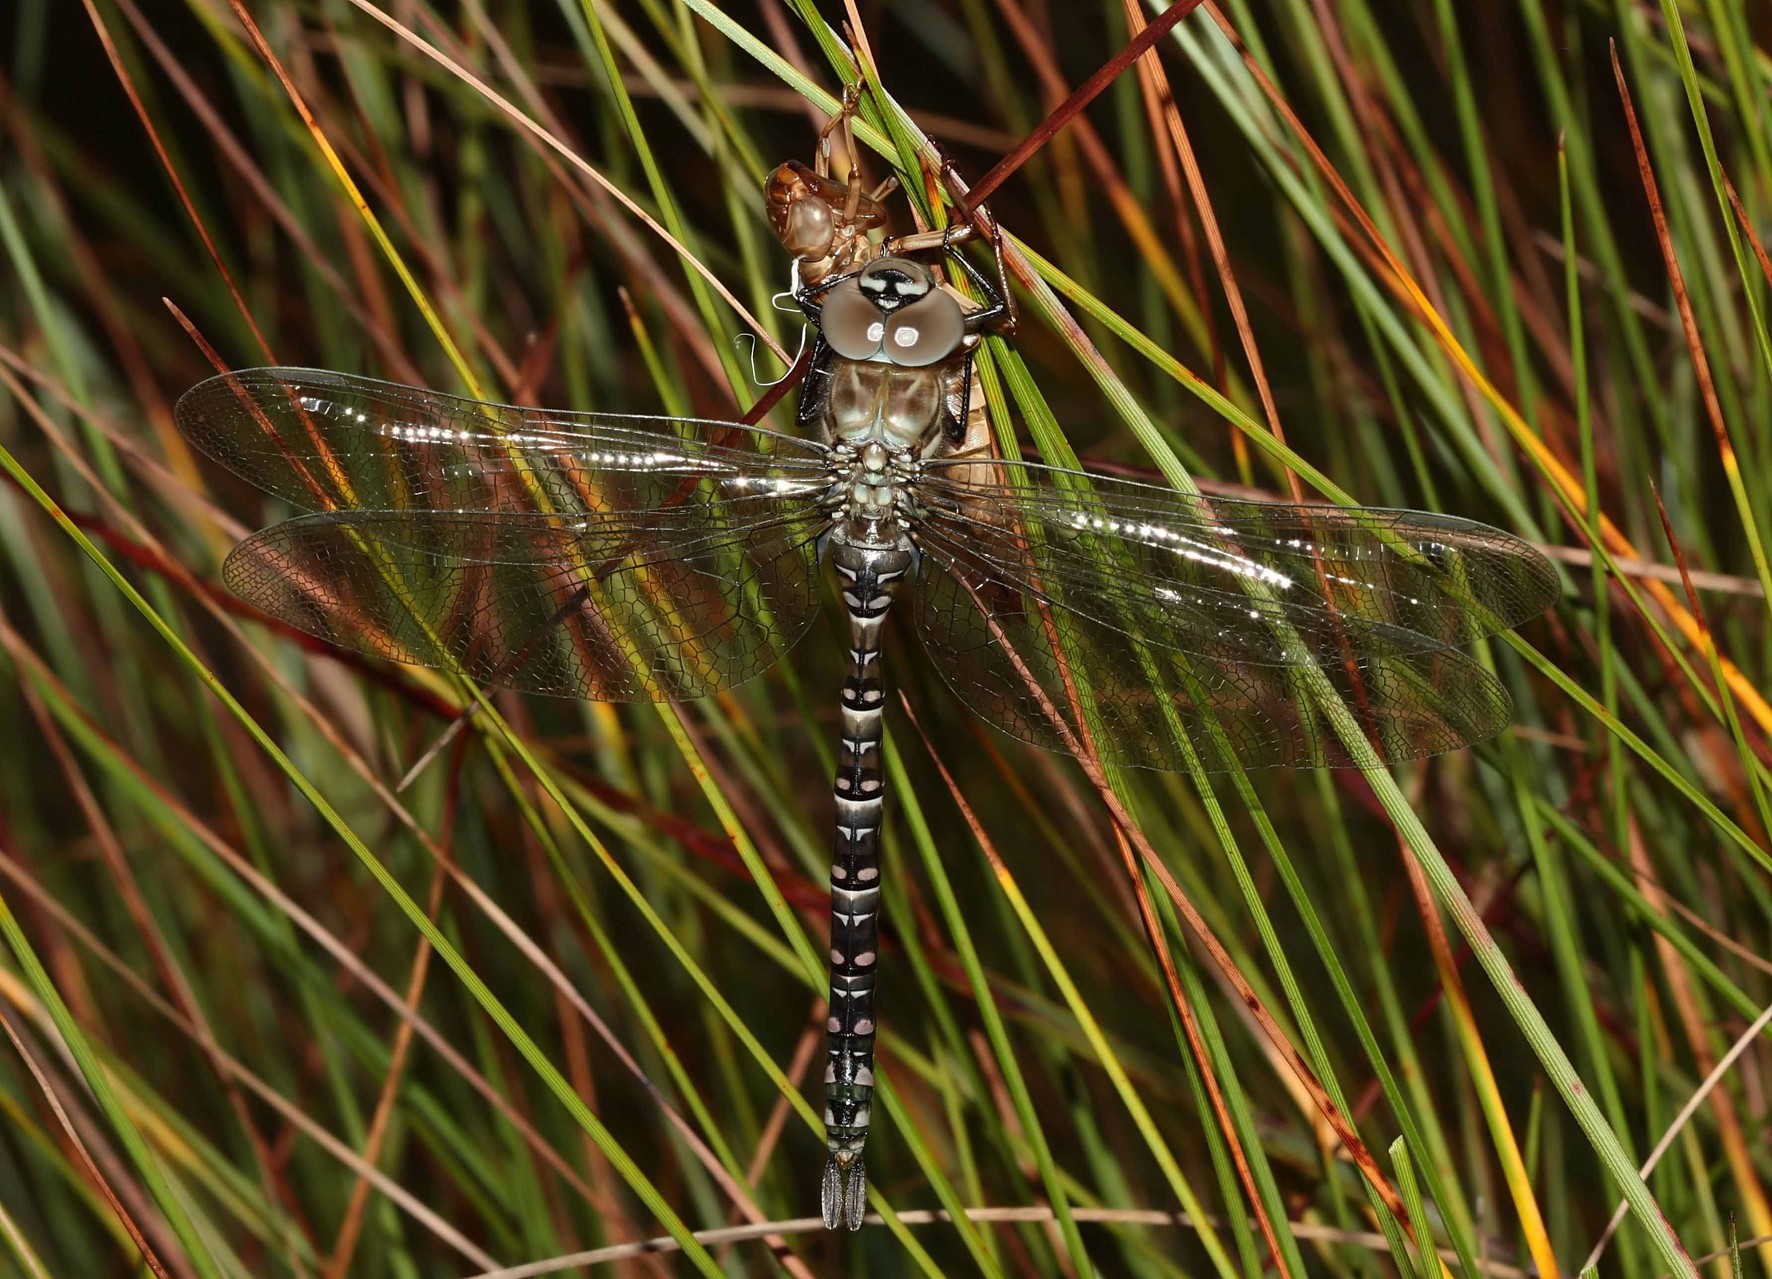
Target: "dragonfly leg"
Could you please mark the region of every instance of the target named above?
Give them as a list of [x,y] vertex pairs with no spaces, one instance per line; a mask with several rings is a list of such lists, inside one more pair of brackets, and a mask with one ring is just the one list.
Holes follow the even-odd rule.
[[833,148],[833,135],[842,132],[852,167],[854,160],[854,153],[850,122],[858,107],[861,86],[857,83],[846,85],[838,112],[830,117],[817,139],[815,151],[815,173],[821,177],[828,177]]
[[827,1157],[823,1181],[823,1209],[827,1227],[858,1229],[865,1209],[866,1179],[863,1159],[874,1083],[875,1001],[884,787],[881,751],[884,698],[879,649],[881,629],[897,586],[911,569],[911,549],[860,547],[834,538],[830,550],[850,619],[849,664],[842,692],[843,733],[834,785],[836,821],[831,872],[830,996],[828,1062],[825,1074]]

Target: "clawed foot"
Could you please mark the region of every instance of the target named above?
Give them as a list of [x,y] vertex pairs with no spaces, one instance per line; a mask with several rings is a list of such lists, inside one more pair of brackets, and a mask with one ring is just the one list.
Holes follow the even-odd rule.
[[834,1155],[827,1156],[822,1179],[822,1206],[824,1223],[827,1229],[836,1230],[840,1225],[851,1231],[859,1230],[865,1213],[867,1184],[864,1161],[858,1154],[845,1168]]

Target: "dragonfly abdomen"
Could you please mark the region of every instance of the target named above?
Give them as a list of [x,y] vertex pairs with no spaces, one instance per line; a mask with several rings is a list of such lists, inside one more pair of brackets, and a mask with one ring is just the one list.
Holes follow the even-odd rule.
[[833,540],[831,561],[839,578],[850,625],[849,660],[841,696],[842,735],[834,784],[836,815],[831,872],[831,967],[828,1063],[825,1080],[828,1157],[824,1173],[823,1204],[826,1226],[858,1228],[865,1209],[866,1178],[862,1154],[870,1121],[876,1025],[875,1003],[884,787],[881,753],[884,688],[881,675],[880,633],[895,591],[912,564],[912,552],[904,547],[860,546]]

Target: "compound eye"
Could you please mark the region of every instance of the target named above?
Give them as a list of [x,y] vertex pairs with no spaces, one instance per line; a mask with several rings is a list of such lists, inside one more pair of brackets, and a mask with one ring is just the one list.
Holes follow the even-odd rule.
[[869,360],[878,356],[886,336],[884,318],[881,312],[862,292],[856,280],[850,277],[825,293],[821,311],[820,328],[827,343],[840,355],[853,360]]
[[788,211],[785,229],[779,233],[785,249],[799,257],[806,258],[822,257],[829,252],[834,236],[834,215],[829,205],[822,200],[810,195],[803,195]]
[[957,302],[943,290],[935,289],[919,301],[898,311],[888,322],[884,345],[887,359],[900,366],[922,367],[934,364],[954,354],[961,346],[965,337],[964,316]]

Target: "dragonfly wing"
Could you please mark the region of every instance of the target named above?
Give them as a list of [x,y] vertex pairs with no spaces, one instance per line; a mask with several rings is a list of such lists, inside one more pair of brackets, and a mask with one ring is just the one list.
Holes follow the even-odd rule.
[[1318,689],[1340,696],[1381,760],[1396,761],[1457,749],[1497,733],[1511,718],[1511,702],[1498,681],[1458,650],[1413,648],[1366,655],[1350,666],[1293,666],[1240,662],[1224,653],[1205,655],[1181,652],[1062,605],[960,554],[928,552],[946,571],[924,571],[915,588],[914,616],[932,660],[956,696],[992,725],[1026,742],[1073,755],[1091,755],[1130,766],[1186,772],[1191,755],[1209,772],[1239,767],[1345,767],[1360,762],[1319,706]]
[[[929,463],[916,491],[935,519],[963,525],[983,520],[999,531],[1005,572],[1038,568],[1037,580],[1108,622],[1160,600],[1163,632],[1176,648],[1210,651],[1226,640],[1242,662],[1284,664],[1343,661],[1349,633],[1376,627],[1386,647],[1451,647],[1512,627],[1546,610],[1557,598],[1560,584],[1552,564],[1526,541],[1484,524],[1425,512],[1205,498],[1144,484],[1023,463],[994,461]],[[1022,564],[1024,541],[1038,563]]]
[[[1506,692],[1481,666],[1449,645],[1502,627],[1542,609],[1554,595],[1555,574],[1527,544],[1484,526],[1415,513],[1197,500],[1167,490],[1011,463],[971,462],[971,472],[935,466],[917,483],[919,543],[931,565],[918,581],[914,616],[936,663],[958,696],[994,725],[1038,745],[1138,766],[1185,771],[1191,756],[1206,768],[1355,765],[1364,754],[1359,737],[1384,761],[1415,758],[1461,747],[1500,731],[1512,713]],[[1337,701],[1357,728],[1353,747],[1331,717]]]
[[311,512],[342,509],[575,512],[635,510],[744,495],[779,484],[794,488],[819,484],[827,471],[823,446],[735,424],[655,417],[634,417],[501,406],[330,371],[266,367],[229,373],[202,382],[180,398],[174,413],[180,430],[197,448],[256,486]]
[[816,542],[825,521],[814,508],[787,506],[742,528],[715,522],[700,509],[570,518],[517,512],[345,511],[306,515],[260,532],[234,549],[223,570],[228,584],[257,608],[332,643],[391,659],[453,670],[475,680],[546,694],[621,702],[688,700],[726,690],[764,671],[805,633],[818,607]]

